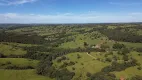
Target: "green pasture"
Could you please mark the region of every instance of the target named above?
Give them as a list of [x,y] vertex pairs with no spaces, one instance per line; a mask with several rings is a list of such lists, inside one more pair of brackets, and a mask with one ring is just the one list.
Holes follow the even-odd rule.
[[17,65],[15,66],[22,67],[31,66],[35,68],[36,68],[37,65],[39,61],[35,60],[28,59],[22,58],[0,58],[0,68],[4,68],[12,65]]
[[[68,59],[69,57],[69,60],[65,60],[60,63],[57,63],[55,59],[55,61],[52,62],[54,62],[54,66],[57,68],[59,68],[63,63],[64,62],[68,62],[72,61],[75,62],[75,65],[71,66],[67,66],[67,69],[71,71],[75,72],[74,80],[75,79],[76,79],[80,77],[81,75],[81,79],[86,79],[87,78],[86,73],[89,72],[93,74],[94,73],[101,71],[102,68],[109,65],[111,63],[106,63],[96,60],[88,55],[87,53],[83,52],[84,53],[80,53],[76,52],[78,53],[72,53],[65,55]],[[77,56],[77,54],[78,54],[82,57],[78,59]],[[76,70],[72,70],[73,66],[75,69]]]
[[22,55],[26,54],[26,50],[25,52],[23,49],[16,47],[14,47],[9,45],[1,44],[0,42],[0,53],[1,53],[7,56],[10,55]]
[[27,70],[8,70],[0,69],[0,79],[3,80],[55,80],[44,76],[37,75],[35,70],[29,70],[31,69]]

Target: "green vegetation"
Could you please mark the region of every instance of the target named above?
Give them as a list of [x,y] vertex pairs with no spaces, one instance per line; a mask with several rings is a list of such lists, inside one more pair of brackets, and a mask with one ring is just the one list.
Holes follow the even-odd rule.
[[7,70],[1,69],[0,72],[0,76],[1,80],[54,80],[49,78],[48,77],[40,76],[36,74],[35,70]]
[[14,46],[4,44],[0,44],[0,53],[1,53],[6,56],[13,55],[22,55],[27,54],[25,53],[27,52],[22,49],[17,47],[12,47]]
[[5,68],[3,69],[10,67],[11,66],[24,67],[31,66],[29,67],[36,68],[37,65],[39,61],[29,59],[19,58],[0,58],[0,68]]
[[[76,79],[80,77],[81,75],[81,79],[86,79],[87,78],[86,75],[87,72],[93,73],[97,73],[97,72],[101,71],[102,68],[109,65],[109,63],[104,63],[100,61],[96,60],[88,55],[86,51],[86,53],[71,53],[65,56],[69,59],[65,60],[61,61],[63,62],[58,63],[58,61],[57,63],[58,57],[57,60],[53,61],[54,62],[54,66],[57,68],[60,68],[65,62],[69,62],[68,63],[72,61],[72,62],[76,63],[75,64],[71,66],[67,66],[67,70],[68,69],[71,71],[75,72],[76,74],[74,77],[74,79]],[[80,58],[77,57],[77,55],[80,55]],[[72,68],[75,68],[75,70],[72,70]]]
[[59,25],[61,24],[53,25],[38,25],[22,26],[9,27],[1,28],[0,33],[0,78],[3,80],[118,80],[122,77],[129,80],[141,80],[142,78],[141,73],[142,75],[142,36],[141,31],[142,33],[142,27],[141,23],[133,24],[69,24]]

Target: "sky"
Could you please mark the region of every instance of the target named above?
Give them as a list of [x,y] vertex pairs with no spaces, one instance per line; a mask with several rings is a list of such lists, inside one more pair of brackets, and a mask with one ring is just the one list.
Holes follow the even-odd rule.
[[0,0],[0,23],[108,23],[127,22],[142,22],[142,0]]

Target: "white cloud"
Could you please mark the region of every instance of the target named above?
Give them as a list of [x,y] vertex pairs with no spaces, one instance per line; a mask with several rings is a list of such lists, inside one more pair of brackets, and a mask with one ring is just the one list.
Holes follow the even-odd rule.
[[31,3],[36,1],[38,0],[0,0],[0,5],[3,6],[16,5],[28,3]]
[[109,2],[109,4],[122,6],[135,6],[142,5],[142,3],[135,2],[131,3],[129,2],[125,3],[121,2]]
[[7,13],[5,14],[0,14],[0,23],[99,23],[114,22],[142,22],[142,15],[136,15],[135,13],[135,15],[128,13],[130,14],[112,14],[106,13],[105,15],[101,13],[88,13],[80,14],[66,13],[62,14],[50,15],[46,15],[30,14],[23,14],[11,13]]
[[141,16],[142,14],[142,12],[135,12],[133,13],[128,14],[131,15],[136,15]]

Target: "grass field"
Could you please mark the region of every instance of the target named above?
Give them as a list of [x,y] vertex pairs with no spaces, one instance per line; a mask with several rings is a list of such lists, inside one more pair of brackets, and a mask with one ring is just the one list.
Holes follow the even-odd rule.
[[[85,80],[88,78],[86,75],[88,72],[92,74],[94,74],[101,71],[103,68],[112,64],[112,62],[116,61],[119,63],[124,63],[124,57],[127,57],[122,54],[118,54],[118,51],[122,52],[121,51],[120,49],[113,49],[112,45],[117,42],[125,45],[131,52],[127,54],[129,59],[132,57],[133,58],[137,60],[141,67],[142,67],[142,56],[138,54],[142,54],[142,53],[135,52],[136,47],[137,48],[142,48],[142,43],[136,43],[135,38],[129,39],[131,40],[135,39],[134,40],[135,43],[129,42],[121,42],[124,41],[128,41],[126,40],[122,40],[114,41],[117,40],[113,35],[110,35],[114,33],[109,33],[110,36],[114,37],[114,40],[109,40],[106,33],[101,32],[102,29],[117,30],[126,31],[131,32],[138,35],[142,35],[142,30],[135,29],[131,28],[130,29],[131,25],[122,25],[124,26],[113,24],[115,25],[109,25],[103,26],[107,28],[105,28],[104,29],[102,25],[95,25],[90,27],[89,25],[85,27],[77,27],[73,25],[69,27],[62,26],[62,25],[54,27],[55,26],[47,26],[29,27],[6,30],[6,32],[14,32],[18,34],[31,35],[35,35],[42,36],[45,40],[49,40],[43,44],[26,44],[10,42],[0,42],[0,54],[4,54],[4,56],[2,55],[0,59],[0,80],[55,80],[44,76],[37,75],[36,72],[36,67],[40,60],[39,61],[37,60],[40,56],[42,59],[46,58],[44,61],[46,62],[52,55],[52,58],[57,58],[54,60],[48,60],[50,61],[48,62],[53,61],[53,65],[47,65],[51,67],[55,66],[56,70],[62,70],[60,69],[66,68],[70,71],[76,73],[72,80]],[[115,74],[118,79],[121,77],[128,78],[130,78],[136,75],[138,75],[142,76],[142,70],[138,70],[138,65],[137,66],[129,67],[129,66],[125,69],[126,70],[110,72],[114,74]],[[100,45],[104,47],[105,51],[106,52],[92,52],[89,54],[86,52],[79,52],[69,53],[65,55],[64,54],[64,53],[68,52],[68,48],[74,48],[69,50],[73,50],[77,48],[88,49],[92,48],[96,45]],[[32,47],[29,51],[28,59],[29,58],[33,57],[34,58],[31,58],[36,60],[27,59],[24,55],[28,52],[21,48],[23,48],[24,47]],[[48,68],[48,67],[41,64],[42,70],[43,74],[46,73],[45,75],[49,75],[47,71],[44,70]],[[59,59],[63,57],[64,55],[67,59],[60,62],[58,62]],[[56,54],[50,55],[50,54],[55,53],[51,50],[57,50],[56,49],[60,51]],[[33,47],[31,46],[40,46],[44,48],[43,50],[39,48]],[[88,45],[87,48],[83,46],[85,41]],[[16,68],[6,68],[10,66],[14,66]],[[37,48],[36,56],[34,53],[35,48],[36,50]],[[127,37],[126,33],[123,35]],[[55,44],[56,45],[52,46],[52,41],[54,45]],[[72,64],[70,65],[71,62],[73,62],[73,66]],[[77,58],[79,54],[80,58]],[[63,63],[65,66],[62,67]],[[49,54],[47,55],[45,56],[44,54]],[[22,57],[20,56],[24,57],[26,58],[20,58]],[[50,48],[54,48],[52,49],[50,50]],[[130,49],[133,48],[135,49]]]
[[37,75],[35,70],[34,69],[32,70],[8,70],[0,69],[0,79],[3,80],[53,80],[55,79],[51,79],[47,77],[43,76]]
[[26,54],[26,51],[25,51],[20,48],[14,47],[10,45],[1,44],[0,42],[0,53],[4,54],[5,56],[12,55],[22,55]]
[[[104,41],[104,39],[107,39],[107,37],[105,37],[105,36],[97,32],[92,32],[93,33],[77,34],[71,37],[74,37],[75,40],[70,42],[66,42],[64,43],[59,46],[60,48],[78,48],[78,47],[81,47],[82,48],[84,47],[84,42],[87,42],[89,45],[96,45],[96,44],[99,44]],[[92,36],[94,36],[93,38]],[[95,37],[97,37],[95,38]],[[99,38],[98,38],[99,37]],[[108,43],[109,43],[109,42]]]
[[126,78],[130,78],[136,75],[140,75],[141,77],[142,73],[142,70],[138,70],[136,65],[135,67],[131,67],[126,69],[126,70],[118,72],[113,72],[116,76],[118,78],[122,77]]
[[0,58],[0,63],[1,65],[4,64],[6,65],[0,66],[0,68],[4,68],[11,65],[15,65],[19,67],[31,66],[35,68],[36,68],[37,65],[39,61],[35,60],[28,59],[20,58]]
[[142,43],[136,43],[124,42],[119,42],[125,45],[130,48],[132,47],[135,48],[141,48],[142,47]]
[[[68,66],[67,69],[76,73],[76,76],[75,74],[74,79],[76,79],[80,77],[81,75],[81,79],[86,79],[87,78],[86,75],[87,72],[94,73],[98,72],[104,67],[109,65],[109,63],[104,63],[100,61],[96,60],[95,60],[91,57],[88,55],[86,54],[88,53],[72,53],[71,53],[65,56],[69,58],[69,60],[62,61],[61,63],[56,63],[58,62],[54,61],[54,66],[58,67],[57,68],[63,64],[63,62],[70,62],[71,61],[76,62],[76,64],[72,66]],[[77,58],[77,54],[78,54],[82,57],[79,59]],[[74,66],[75,70],[72,70],[72,69]]]
[[[123,56],[122,55],[118,55],[117,52],[113,52],[113,55],[109,55],[106,57],[105,58],[105,54],[109,54],[110,53],[98,52],[91,52],[90,56],[91,55],[95,57],[95,58],[99,58],[101,60],[96,60],[88,55],[86,55],[88,54],[84,52],[82,53],[72,53],[65,55],[68,59],[69,57],[69,60],[63,60],[63,61],[58,63],[57,60],[57,59],[61,58],[59,57],[55,60],[53,62],[55,67],[58,68],[62,65],[63,65],[64,62],[68,62],[69,63],[71,61],[75,62],[75,65],[65,67],[69,70],[76,73],[76,74],[73,79],[75,80],[79,78],[83,80],[83,79],[87,79],[86,73],[89,72],[93,74],[93,73],[97,73],[97,72],[101,71],[101,69],[111,64],[111,62],[106,62],[105,60],[106,58],[110,58],[112,61],[113,56],[117,56],[120,60],[118,60],[118,62],[122,62],[122,60],[121,60]],[[111,72],[115,74],[118,79],[121,77],[130,78],[135,75],[140,75],[141,77],[142,71],[142,70],[138,70],[137,67],[139,66],[134,66],[136,67],[130,67],[123,71],[117,72]],[[138,56],[139,53],[137,52],[132,52],[128,55],[132,55],[132,57],[136,59],[141,65],[142,67],[142,63],[141,60],[142,56]],[[82,57],[78,59],[77,57],[78,54]],[[74,70],[71,68],[75,68],[75,70]]]
[[[130,78],[136,75],[140,75],[141,77],[142,73],[142,70],[138,70],[138,68],[137,70],[138,66],[133,66],[135,67],[130,67],[126,69],[123,71],[117,72],[113,72],[116,76],[118,78],[122,77],[126,78]],[[128,55],[132,55],[132,57],[136,59],[138,62],[138,64],[139,62],[142,68],[142,60],[141,62],[142,56],[138,56],[139,53],[137,52],[132,52]]]

